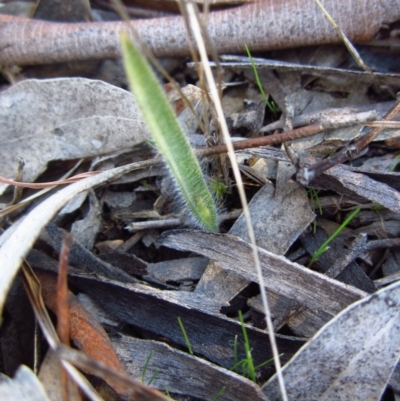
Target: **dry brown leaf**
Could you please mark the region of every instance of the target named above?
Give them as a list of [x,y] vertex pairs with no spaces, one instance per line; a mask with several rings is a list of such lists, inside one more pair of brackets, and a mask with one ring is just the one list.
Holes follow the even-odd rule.
[[[69,295],[70,319],[70,329],[71,339],[78,348],[91,358],[96,359],[113,369],[125,371],[114,351],[111,343],[104,329],[77,299],[70,291]],[[43,297],[47,307],[56,313],[56,304],[57,296],[56,283],[57,279],[55,275],[51,273],[43,271],[36,271],[36,274],[40,280],[42,288]]]

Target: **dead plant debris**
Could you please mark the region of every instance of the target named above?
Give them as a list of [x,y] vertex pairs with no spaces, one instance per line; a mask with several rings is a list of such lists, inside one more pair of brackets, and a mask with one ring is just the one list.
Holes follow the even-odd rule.
[[218,209],[219,234],[196,229],[132,96],[122,67],[118,31],[132,32],[107,0],[73,0],[70,7],[54,7],[46,0],[27,3],[5,0],[0,7],[0,213],[2,234],[0,238],[0,399],[41,401],[90,399],[95,400],[318,400],[322,399],[393,400],[400,398],[400,219],[399,118],[400,64],[398,36],[399,2],[363,0],[355,3],[323,1],[326,11],[358,51],[356,61],[341,42],[341,37],[314,1],[195,1],[202,12],[208,12],[206,45],[210,54],[219,54],[221,60],[211,60],[249,205],[260,264],[283,374],[277,376],[251,242],[233,174],[214,105],[185,29],[188,23],[171,1],[153,2],[127,1],[123,4],[139,37],[157,56],[162,66],[175,82],[162,81],[177,118],[197,157]]

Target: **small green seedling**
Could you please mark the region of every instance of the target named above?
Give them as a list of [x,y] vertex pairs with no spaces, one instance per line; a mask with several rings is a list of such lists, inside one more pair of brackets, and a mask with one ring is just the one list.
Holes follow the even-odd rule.
[[160,152],[165,160],[185,204],[192,218],[195,225],[213,232],[218,231],[218,224],[216,208],[213,199],[204,179],[200,166],[178,122],[163,90],[145,57],[141,53],[137,46],[132,43],[127,35],[123,33],[121,37],[122,51],[125,69],[131,90],[135,97],[139,108]]
[[259,77],[255,64],[249,49],[247,45],[245,45],[245,49],[250,61],[254,74],[257,86],[265,103],[271,112],[275,115],[277,111],[277,108],[274,102],[270,102],[267,95],[266,95],[260,80]]
[[[316,206],[318,206],[319,211],[320,215],[322,215],[322,206],[318,195],[318,191],[312,188],[311,188],[308,190],[307,191],[310,197],[311,205],[312,209],[314,212],[315,214]],[[315,235],[317,226],[316,223],[316,219],[314,219],[313,224],[313,232]]]
[[193,352],[188,336],[185,329],[182,321],[180,317],[178,317],[178,322],[184,337],[186,345],[187,345],[188,350],[191,355],[194,355]]
[[221,388],[216,395],[212,397],[211,401],[217,401],[220,396],[225,392],[226,387],[225,386]]
[[314,254],[312,257],[310,262],[308,266],[309,268],[328,248],[328,246],[342,231],[360,211],[362,209],[358,208],[353,211],[335,231],[319,248]]
[[209,183],[209,186],[212,194],[216,200],[218,204],[220,204],[226,195],[230,193],[227,188],[226,184],[221,180],[216,177],[212,179],[211,179]]
[[393,163],[390,169],[390,170],[392,173],[395,169],[400,160],[400,154],[398,155],[394,158]]
[[[146,359],[145,365],[142,372],[141,379],[142,383],[145,383],[145,377],[148,367],[149,364],[153,354],[153,350],[152,352],[151,350],[147,358]],[[159,370],[156,370],[151,377],[147,383],[147,385],[150,385],[157,376],[159,374]]]
[[[257,370],[270,363],[273,362],[273,358],[269,359],[258,365],[254,367],[254,362],[252,357],[250,344],[243,318],[241,311],[239,311],[239,318],[241,325],[244,341],[244,345],[246,356],[245,358],[239,361],[237,357],[238,353],[237,345],[238,341],[237,335],[235,336],[234,341],[234,348],[233,352],[234,356],[234,365],[230,370],[237,372],[239,365],[242,369],[242,375],[248,378],[254,382],[257,382],[256,373]],[[278,356],[282,356],[282,354]]]
[[243,316],[240,310],[239,313],[239,317],[241,325],[243,337],[244,339],[244,343],[246,358],[245,357],[248,376],[253,382],[256,382],[256,374],[252,355],[251,353],[251,349],[247,333],[244,322]]
[[321,216],[322,214],[322,207],[318,194],[319,191],[316,190],[312,188],[310,188],[307,192],[309,193],[311,202],[311,206],[314,212],[315,212],[316,206],[318,207],[319,213]]

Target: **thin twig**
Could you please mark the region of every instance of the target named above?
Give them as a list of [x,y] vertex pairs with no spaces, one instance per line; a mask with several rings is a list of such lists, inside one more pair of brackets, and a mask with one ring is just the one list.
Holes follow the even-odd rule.
[[[355,125],[356,123],[354,120],[349,120],[332,124],[329,122],[320,122],[309,125],[281,133],[263,137],[247,139],[232,143],[233,149],[236,151],[256,147],[275,145],[298,139],[309,137],[328,130]],[[195,151],[198,156],[207,156],[227,152],[227,145],[222,144]],[[367,115],[364,113],[359,113],[360,117],[357,122],[357,123],[362,124],[373,119],[373,114]]]
[[[330,158],[320,161],[309,167],[305,167],[300,169],[297,174],[297,181],[301,184],[306,186],[317,176],[332,167],[355,157],[365,148],[380,134],[384,127],[378,127],[370,130],[360,139],[354,143],[347,146]],[[400,112],[400,102],[399,99],[383,118],[383,121],[388,121],[393,120],[396,115]]]
[[[125,228],[132,232],[137,231],[148,229],[153,229],[166,228],[178,226],[184,224],[184,221],[180,218],[170,218],[166,219],[151,220],[140,222],[135,222],[131,223],[127,226]],[[223,215],[218,218],[219,224],[223,221],[234,219],[238,218],[241,214],[243,210],[235,210],[227,213]]]

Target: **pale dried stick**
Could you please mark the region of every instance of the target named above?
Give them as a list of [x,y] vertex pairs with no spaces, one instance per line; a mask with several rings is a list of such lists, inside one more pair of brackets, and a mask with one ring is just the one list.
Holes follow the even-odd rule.
[[206,49],[199,21],[193,4],[189,0],[186,4],[189,20],[191,24],[191,28],[197,44],[200,56],[210,91],[210,95],[213,101],[219,121],[220,127],[228,150],[228,154],[236,182],[245,218],[250,241],[252,247],[254,260],[257,273],[261,296],[267,323],[269,337],[278,379],[283,400],[287,401],[287,395],[284,383],[277,345],[274,332],[274,328],[267,298],[261,267],[255,236],[243,183],[238,165],[236,159],[235,154],[219,96],[219,94],[209,63]]

